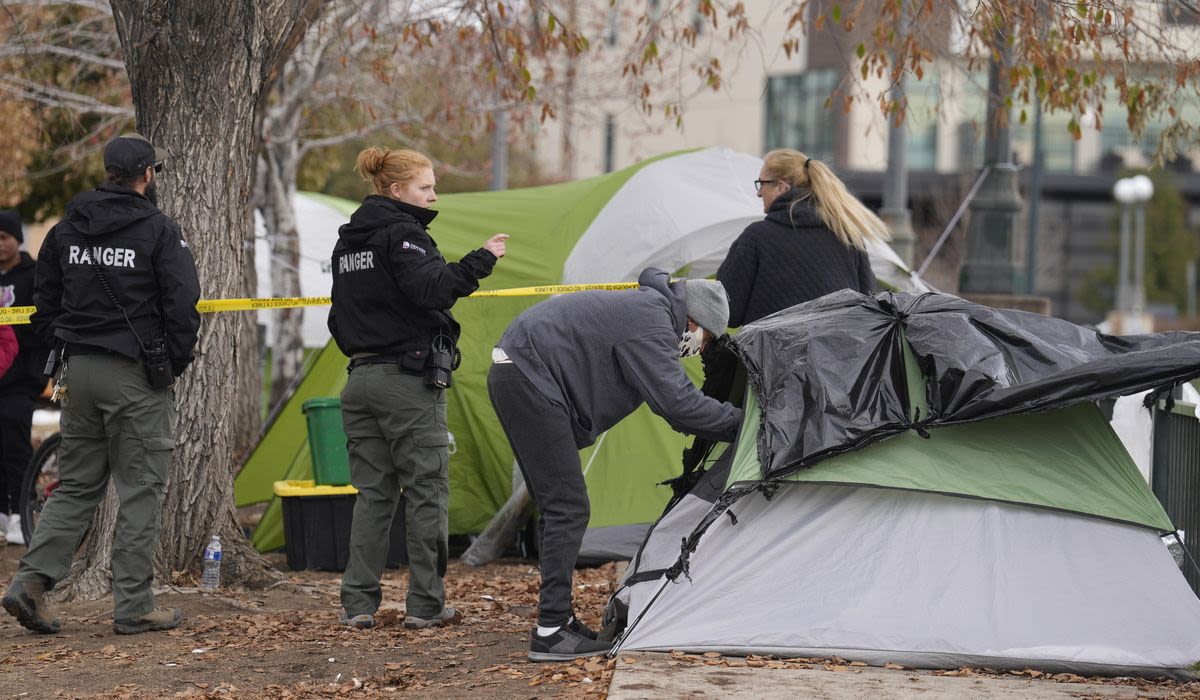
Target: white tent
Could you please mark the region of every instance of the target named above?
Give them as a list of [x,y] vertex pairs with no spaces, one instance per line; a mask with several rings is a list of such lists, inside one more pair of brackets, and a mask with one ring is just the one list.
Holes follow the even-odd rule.
[[[299,270],[301,296],[329,296],[332,285],[332,276],[329,261],[338,236],[338,228],[350,219],[345,207],[354,203],[345,202],[339,207],[342,201],[301,192],[293,200],[299,232],[300,261]],[[272,297],[270,269],[272,256],[261,217],[256,211],[255,261],[258,297]],[[323,307],[308,307],[303,309],[304,315],[302,330],[305,347],[316,348],[323,347],[331,339],[326,324],[328,308]],[[259,310],[257,322],[268,330],[264,338],[270,338],[277,314],[270,310]]]
[[[594,283],[633,278],[648,265],[674,271],[689,265],[689,276],[702,277],[714,274],[737,236],[749,225],[764,218],[762,203],[752,186],[762,167],[763,159],[724,148],[711,148],[654,161],[639,170],[617,191],[581,237],[564,265],[563,283]],[[899,289],[924,291],[929,289],[886,244],[873,243],[868,252],[877,278]]]

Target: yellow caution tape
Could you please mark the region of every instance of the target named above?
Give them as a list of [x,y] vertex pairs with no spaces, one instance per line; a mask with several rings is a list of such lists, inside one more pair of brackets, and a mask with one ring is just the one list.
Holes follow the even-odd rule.
[[296,297],[284,298],[250,298],[203,300],[197,303],[197,310],[203,313],[289,308],[309,306],[326,306],[331,304],[331,297]]
[[634,289],[640,286],[635,282],[627,283],[609,283],[536,286],[496,290],[480,291],[471,294],[470,297],[480,298],[485,297],[507,297],[530,296],[566,293],[595,290],[612,291]]
[[29,323],[29,319],[36,307],[28,306],[22,307],[0,307],[0,325],[8,325],[25,324]]
[[[203,313],[208,313],[303,307],[308,306],[326,306],[331,304],[331,297],[290,297],[286,298],[248,298],[201,300],[197,305],[197,310]],[[634,282],[624,283],[574,284],[568,285],[549,285],[482,291],[475,292],[469,297],[482,298],[533,296],[596,290],[612,291],[638,288],[638,284]],[[16,325],[29,323],[29,318],[35,310],[31,305],[21,307],[0,307],[0,325]]]

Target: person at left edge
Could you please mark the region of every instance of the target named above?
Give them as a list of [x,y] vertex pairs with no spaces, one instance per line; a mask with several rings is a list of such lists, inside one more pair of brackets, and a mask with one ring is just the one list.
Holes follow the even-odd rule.
[[[44,390],[46,383],[41,374],[49,349],[27,323],[11,326],[18,346],[18,352],[11,365],[0,377],[0,527],[0,535],[10,544],[25,545],[20,519],[20,501],[24,472],[32,457],[31,429],[36,397]],[[1,210],[0,215],[0,303],[7,297],[13,306],[33,306],[35,263],[29,253],[20,249],[24,241],[21,218],[16,210]]]
[[[0,322],[0,377],[8,372],[18,355],[19,351],[19,345],[12,325],[6,325]],[[11,306],[13,299],[11,291],[0,287],[0,308]]]
[[156,207],[156,178],[166,155],[138,134],[125,134],[106,143],[104,158],[107,182],[76,197],[68,204],[64,219],[49,231],[37,258],[33,328],[47,341],[65,346],[65,360],[57,381],[62,388],[60,482],[44,506],[29,547],[2,599],[3,607],[28,629],[45,634],[57,633],[61,624],[47,609],[43,594],[66,576],[74,554],[111,477],[119,500],[112,546],[113,630],[120,635],[175,628],[183,617],[178,608],[156,608],[151,588],[161,520],[162,500],[174,446],[174,390],[152,386],[144,366],[142,348],[164,340],[173,373],[177,378],[192,361],[200,320],[196,307],[199,285],[194,260],[177,224]]
[[438,213],[430,208],[437,200],[432,162],[419,152],[371,147],[359,153],[355,169],[375,188],[340,231],[332,256],[333,285],[328,327],[342,352],[351,358],[341,404],[352,484],[358,491],[353,511],[348,564],[341,583],[342,623],[357,628],[370,628],[382,599],[380,580],[386,562],[390,526],[403,488],[409,576],[404,627],[424,628],[460,623],[462,614],[446,606],[443,581],[448,557],[448,439],[445,389],[426,384],[425,367],[436,337],[442,346],[457,341],[460,328],[449,312],[456,300],[475,291],[505,252],[506,234],[497,234],[456,263],[447,263],[427,229]]

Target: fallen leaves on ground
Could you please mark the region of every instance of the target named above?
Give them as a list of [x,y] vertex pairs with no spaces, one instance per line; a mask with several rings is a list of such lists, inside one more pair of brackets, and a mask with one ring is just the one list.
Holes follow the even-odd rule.
[[[64,620],[63,633],[46,637],[31,636],[14,625],[0,628],[0,696],[10,688],[42,687],[52,677],[58,697],[124,700],[167,697],[204,699],[249,697],[286,700],[314,698],[394,698],[398,692],[421,696],[454,697],[485,692],[494,699],[562,696],[604,697],[616,662],[598,657],[560,664],[535,664],[525,660],[539,582],[535,564],[504,562],[474,569],[454,561],[446,578],[447,603],[464,613],[464,625],[415,631],[403,628],[406,571],[391,571],[382,580],[383,604],[371,630],[355,630],[340,624],[340,579],[337,573],[291,572],[289,583],[266,592],[223,589],[218,595],[200,594],[194,589],[169,588],[158,594],[159,604],[184,608],[185,624],[170,632],[122,638],[111,634],[111,601],[72,602],[56,610]],[[616,579],[615,565],[576,571],[575,607],[581,619],[595,628]]]
[[[185,625],[165,633],[116,638],[111,631],[111,600],[77,602],[61,607],[64,631],[47,637],[28,634],[6,619],[0,630],[0,695],[14,695],[29,688],[54,687],[51,697],[132,700],[154,698],[303,700],[321,698],[375,700],[399,695],[449,697],[486,694],[492,700],[556,696],[601,698],[606,695],[618,660],[598,656],[559,664],[532,664],[525,659],[538,594],[537,568],[529,562],[502,562],[475,569],[454,562],[446,579],[448,603],[465,613],[464,625],[440,629],[408,630],[403,627],[405,572],[388,572],[383,581],[383,604],[372,630],[354,630],[339,624],[339,575],[320,572],[293,572],[287,584],[265,591],[222,590],[218,595],[202,594],[192,587],[159,593],[160,603],[184,608]],[[731,657],[715,652],[692,654],[676,651],[666,656],[667,665],[824,670],[834,673],[862,674],[866,665],[858,659],[820,658]],[[1175,698],[1200,696],[1200,684],[1128,678],[1086,678],[1068,673],[1050,674],[1032,669],[1005,671],[967,667],[931,673],[944,676],[1025,678],[1029,680],[1130,686]],[[615,580],[615,566],[576,571],[575,606],[581,620],[595,628]],[[884,668],[906,672],[914,682],[920,678],[900,663],[886,663]],[[620,654],[621,664],[639,664],[638,655]]]

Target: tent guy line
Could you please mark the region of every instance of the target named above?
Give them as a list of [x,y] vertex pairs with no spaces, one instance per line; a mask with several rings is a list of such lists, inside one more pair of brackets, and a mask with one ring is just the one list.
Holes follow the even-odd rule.
[[[197,309],[202,313],[228,312],[330,305],[331,297],[317,297],[242,298],[228,299],[202,300],[197,303]],[[636,282],[545,285],[494,290],[478,291],[468,296],[475,298],[488,298],[533,296],[597,290],[610,291],[633,289],[638,286]],[[29,306],[0,308],[0,325],[10,325],[27,324],[36,307]]]

